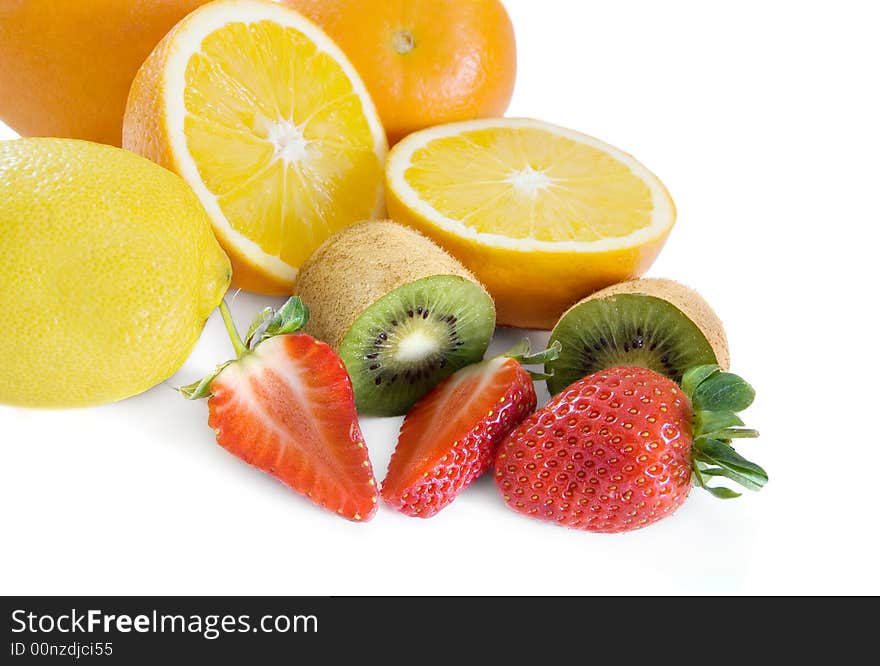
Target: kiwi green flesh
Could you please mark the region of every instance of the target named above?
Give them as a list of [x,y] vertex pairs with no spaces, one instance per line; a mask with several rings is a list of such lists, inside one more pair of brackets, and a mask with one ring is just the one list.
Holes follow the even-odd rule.
[[625,366],[637,366],[651,369],[680,383],[683,373],[692,366],[717,363],[714,351],[700,328],[680,310],[666,300],[643,294],[619,294],[605,298],[584,301],[567,312],[553,330],[549,343],[559,340],[562,347],[559,357],[546,365],[546,370],[554,375],[546,381],[551,394],[557,393],[582,377],[610,367]]
[[430,276],[403,285],[386,294],[362,312],[345,335],[338,350],[351,378],[358,410],[366,414],[387,416],[405,414],[418,399],[458,369],[481,360],[488,346],[495,327],[495,311],[493,302],[486,292],[472,281],[456,276]]

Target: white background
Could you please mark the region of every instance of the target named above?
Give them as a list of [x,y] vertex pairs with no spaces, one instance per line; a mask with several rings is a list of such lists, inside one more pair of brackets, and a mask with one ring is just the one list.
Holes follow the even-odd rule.
[[[877,23],[869,2],[736,2],[607,2],[507,0],[518,38],[519,76],[510,115],[534,116],[585,131],[631,152],[664,180],[679,207],[678,225],[649,275],[674,277],[699,289],[725,321],[732,349],[732,369],[752,381],[759,395],[746,420],[763,434],[741,450],[767,468],[772,479],[764,491],[724,503],[696,490],[677,515],[629,535],[593,535],[531,520],[507,510],[487,476],[436,517],[422,522],[383,508],[370,524],[352,524],[318,508],[218,448],[206,423],[206,406],[185,402],[170,387],[199,377],[232,353],[219,322],[212,318],[192,358],[170,382],[125,403],[86,410],[44,412],[0,407],[0,588],[6,594],[318,594],[879,593],[877,508],[880,447],[876,273],[880,193]],[[362,419],[370,452],[380,479],[394,445],[399,419]],[[266,300],[240,293],[232,308],[242,327]],[[493,349],[503,349],[518,337],[518,331],[501,331]],[[15,136],[0,125],[0,139]],[[530,335],[540,345],[547,334]]]

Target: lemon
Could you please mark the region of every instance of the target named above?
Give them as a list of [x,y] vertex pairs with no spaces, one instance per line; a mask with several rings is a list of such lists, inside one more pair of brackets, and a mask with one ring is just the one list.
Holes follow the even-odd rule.
[[233,285],[268,294],[290,293],[297,271],[317,247],[334,232],[352,223],[384,214],[383,179],[387,145],[382,125],[364,84],[341,50],[315,25],[295,11],[280,4],[253,0],[220,0],[201,7],[179,22],[145,61],[133,83],[124,120],[123,145],[180,174],[195,190],[212,220],[215,233],[233,262]]
[[0,142],[0,327],[5,337],[0,349],[0,403],[33,407],[69,407],[101,404],[137,394],[166,379],[181,366],[196,341],[210,312],[219,304],[230,279],[230,264],[211,232],[210,221],[190,187],[178,177],[147,160],[118,148],[70,139],[21,139]]
[[550,329],[567,308],[596,289],[643,274],[659,253],[675,221],[675,207],[661,181],[630,155],[587,135],[536,120],[501,118],[450,124],[414,133],[395,146],[388,158],[385,172],[389,214],[393,219],[421,230],[461,260],[487,287],[496,301],[499,324]]

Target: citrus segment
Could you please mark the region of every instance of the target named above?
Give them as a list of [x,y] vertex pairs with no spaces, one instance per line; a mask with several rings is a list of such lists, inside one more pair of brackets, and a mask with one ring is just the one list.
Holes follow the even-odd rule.
[[657,255],[674,223],[675,211],[670,197],[657,178],[631,156],[589,136],[530,119],[494,119],[452,124],[418,132],[396,145],[389,158],[386,175],[391,217],[422,230],[455,255],[485,283],[496,300],[500,323],[550,329],[564,310],[580,298],[603,286],[642,274]]
[[[179,172],[192,184],[213,219],[216,233],[233,260],[235,285],[267,293],[288,292],[298,269],[323,240],[342,227],[383,213],[382,176],[386,144],[381,125],[366,90],[344,55],[317,27],[295,12],[273,3],[246,0],[214,2],[193,13],[176,27],[145,64],[135,81],[126,116],[126,145]],[[144,136],[151,125],[158,127],[159,143]],[[159,96],[159,109],[147,103],[151,89]],[[144,122],[142,116],[159,114],[159,121]]]

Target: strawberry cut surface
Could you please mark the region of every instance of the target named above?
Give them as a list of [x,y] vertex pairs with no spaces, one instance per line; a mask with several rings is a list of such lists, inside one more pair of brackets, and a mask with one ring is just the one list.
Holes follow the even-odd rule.
[[499,357],[462,369],[447,379],[417,403],[406,417],[382,487],[382,496],[385,501],[407,515],[426,518],[434,515],[449,504],[465,488],[492,466],[499,442],[536,406],[536,397],[531,377],[513,358]]
[[210,384],[209,425],[215,430],[218,444],[248,463],[272,475],[318,504],[351,520],[366,521],[376,512],[377,490],[366,446],[358,424],[351,382],[339,358],[328,345],[302,333],[268,338],[245,356],[225,367]]

